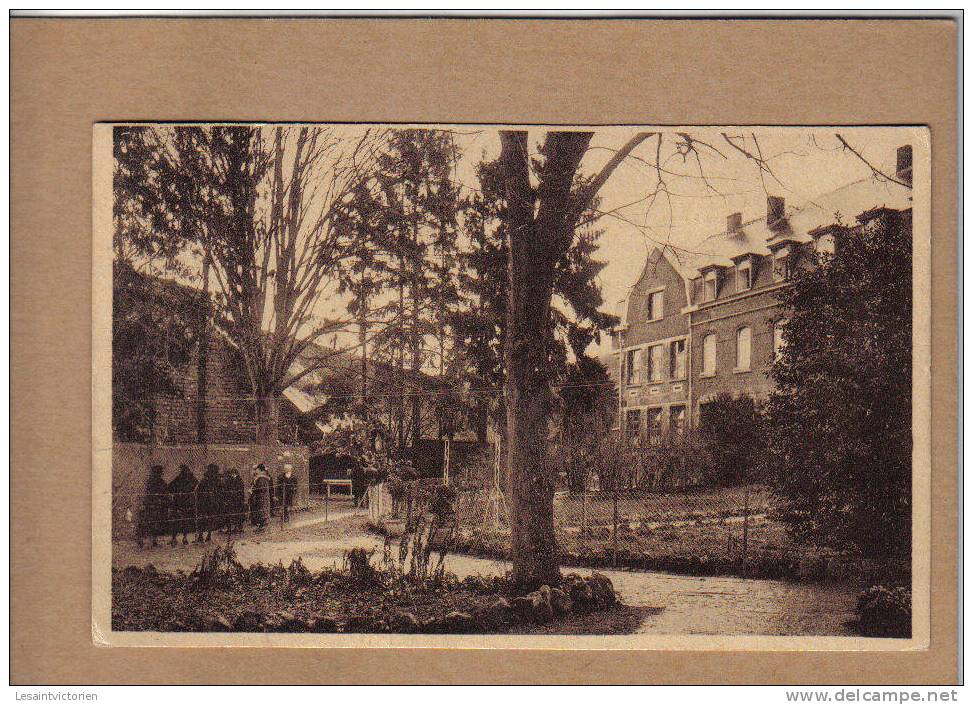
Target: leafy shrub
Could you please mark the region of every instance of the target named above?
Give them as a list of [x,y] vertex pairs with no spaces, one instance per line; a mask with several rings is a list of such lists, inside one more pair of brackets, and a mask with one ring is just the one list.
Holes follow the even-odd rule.
[[721,394],[700,408],[699,440],[705,452],[705,462],[701,463],[704,483],[710,486],[728,486],[760,480],[765,444],[761,411],[752,398],[746,395],[734,396]]
[[190,574],[191,584],[197,588],[208,588],[225,587],[233,578],[244,570],[238,559],[234,546],[231,541],[226,547],[218,546],[213,550],[204,554],[197,565]]
[[903,587],[890,588],[880,585],[874,585],[859,594],[856,610],[858,630],[865,636],[880,637],[909,638],[911,634],[912,611],[911,606],[911,591]]
[[362,547],[357,547],[345,552],[343,563],[344,568],[354,580],[368,584],[376,582],[378,576],[378,572],[375,567],[371,565],[371,559],[375,551],[368,551]]

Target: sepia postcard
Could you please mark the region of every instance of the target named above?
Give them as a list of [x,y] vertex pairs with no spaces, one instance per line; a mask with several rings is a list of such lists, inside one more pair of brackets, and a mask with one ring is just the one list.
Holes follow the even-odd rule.
[[849,651],[924,650],[930,642],[931,134],[925,127],[257,123],[103,123],[94,125],[92,637],[97,646],[170,646]]

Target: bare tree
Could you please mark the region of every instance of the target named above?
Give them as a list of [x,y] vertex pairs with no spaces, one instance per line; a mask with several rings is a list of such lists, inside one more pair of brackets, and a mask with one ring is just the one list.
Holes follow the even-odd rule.
[[166,232],[191,244],[197,259],[202,259],[203,272],[216,280],[222,327],[237,350],[255,399],[258,442],[277,441],[278,401],[284,390],[327,364],[331,355],[309,355],[312,342],[345,326],[343,321],[322,318],[315,309],[325,296],[337,292],[347,233],[334,225],[350,194],[374,161],[374,143],[382,137],[368,131],[353,140],[330,128],[313,126],[260,128],[220,127],[139,128],[142,149],[132,150],[132,158],[147,161],[137,168],[139,192],[130,194],[157,231]]

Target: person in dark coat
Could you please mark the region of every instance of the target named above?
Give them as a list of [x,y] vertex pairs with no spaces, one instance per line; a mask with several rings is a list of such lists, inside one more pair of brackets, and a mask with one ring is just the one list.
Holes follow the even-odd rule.
[[232,467],[228,473],[224,486],[223,499],[223,512],[225,519],[225,527],[228,534],[235,532],[242,532],[246,516],[246,494],[243,481],[237,469]]
[[250,506],[251,521],[258,531],[262,531],[266,526],[271,516],[271,484],[270,477],[262,463],[256,467],[251,487]]
[[177,544],[177,534],[182,533],[184,545],[189,543],[188,535],[195,531],[196,517],[196,490],[198,482],[188,466],[182,464],[179,469],[179,474],[168,484],[168,492],[171,498],[170,515],[171,546]]
[[196,491],[197,529],[196,542],[200,543],[204,541],[209,542],[213,530],[219,530],[222,522],[221,494],[222,489],[218,466],[214,464],[209,464],[206,469],[203,478],[199,484]]
[[293,505],[297,490],[297,481],[292,472],[291,467],[286,467],[282,477],[278,478],[277,487],[278,504],[281,508],[283,521],[289,521],[291,509]]
[[270,514],[271,517],[276,515],[279,507],[278,496],[278,490],[279,480],[269,471],[267,471],[267,475],[269,482]]
[[168,489],[163,477],[163,466],[156,465],[151,468],[145,490],[142,507],[140,514],[137,535],[139,549],[143,548],[145,539],[151,537],[151,547],[157,546],[157,539],[166,533],[169,505]]

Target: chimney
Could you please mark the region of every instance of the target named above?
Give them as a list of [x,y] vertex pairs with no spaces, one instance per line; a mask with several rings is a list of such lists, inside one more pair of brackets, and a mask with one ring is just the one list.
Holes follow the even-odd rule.
[[783,197],[773,196],[767,196],[767,225],[771,227],[785,218],[785,201]]
[[726,226],[727,233],[731,235],[738,233],[742,228],[742,213],[738,212],[728,214],[726,221],[727,225]]
[[896,153],[896,178],[911,185],[912,183],[912,145],[904,145],[897,148]]

